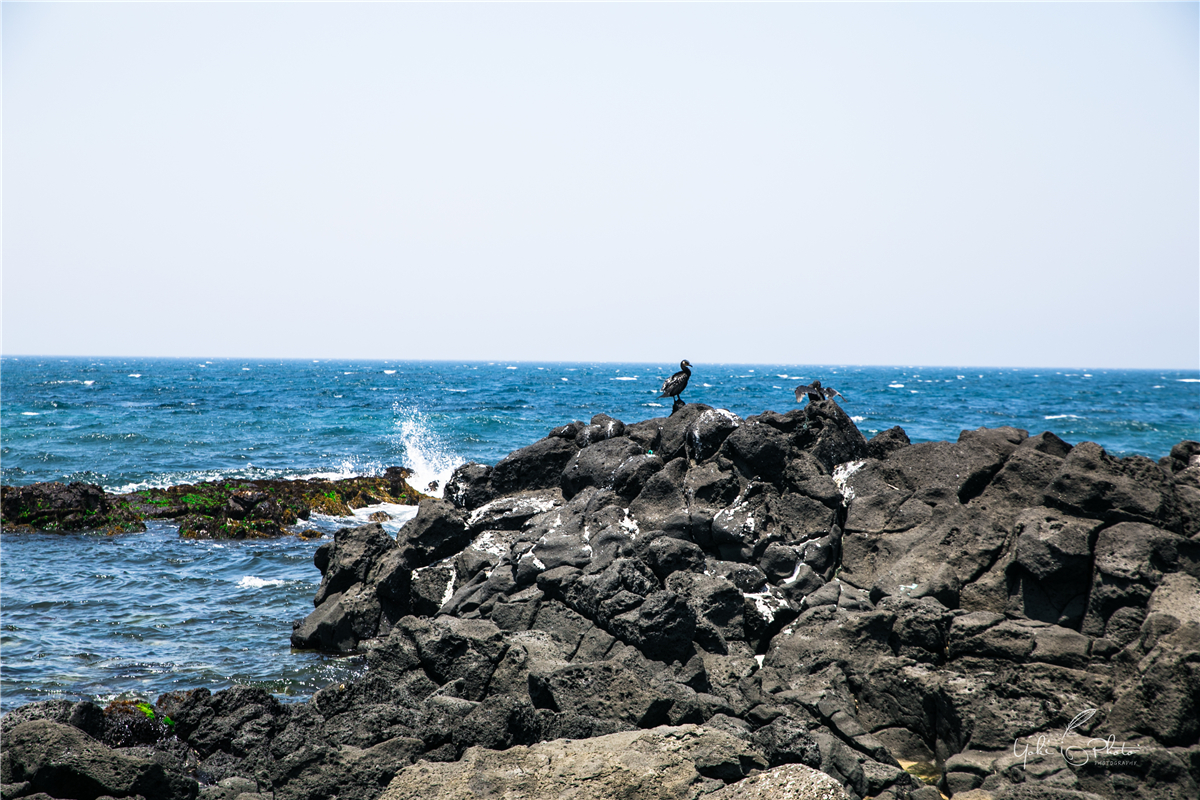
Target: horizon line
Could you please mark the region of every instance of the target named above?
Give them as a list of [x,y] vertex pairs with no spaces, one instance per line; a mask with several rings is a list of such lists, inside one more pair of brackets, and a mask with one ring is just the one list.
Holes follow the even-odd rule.
[[[309,356],[267,356],[263,355],[209,356],[184,355],[178,356],[112,354],[12,354],[2,353],[0,359],[140,359],[228,361],[241,360],[301,361],[311,363],[355,361],[370,361],[386,363],[495,364],[592,364],[649,365],[667,364],[667,361],[649,361],[592,359],[574,360],[552,359],[443,358],[394,358],[341,356],[316,358]],[[884,363],[787,362],[711,361],[698,363],[719,366],[791,366],[839,368],[973,369],[1024,370],[1095,370],[1200,372],[1200,367],[1146,366],[1013,365],[905,363],[888,364]]]

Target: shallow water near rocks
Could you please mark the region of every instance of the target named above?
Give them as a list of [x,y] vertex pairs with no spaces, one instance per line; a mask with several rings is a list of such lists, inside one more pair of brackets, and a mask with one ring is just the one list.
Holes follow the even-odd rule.
[[[112,492],[224,478],[280,478],[377,474],[390,465],[408,465],[419,488],[444,479],[463,460],[491,463],[564,423],[603,412],[630,423],[670,413],[670,403],[655,396],[662,381],[677,365],[362,362],[4,357],[0,430],[4,483],[20,485],[47,480],[95,482]],[[170,523],[155,523],[144,533],[110,537],[100,534],[9,534],[0,539],[0,709],[6,711],[33,700],[132,697],[153,699],[166,690],[258,685],[286,700],[298,700],[366,669],[362,657],[337,658],[290,650],[291,621],[308,614],[320,575],[311,561],[320,540],[285,539],[230,542],[182,541]],[[1200,439],[1200,372],[697,364],[683,399],[729,409],[740,416],[797,408],[791,390],[816,378],[846,394],[844,406],[866,436],[900,424],[914,441],[957,438],[960,429],[1012,425],[1037,433],[1050,429],[1071,443],[1097,441],[1115,455],[1164,456],[1181,438]],[[375,508],[359,510],[354,519],[316,516],[303,525],[327,532],[363,521]],[[389,507],[393,533],[411,510]]]
[[215,691],[236,684],[255,684],[283,696],[306,696],[330,682],[344,679],[362,667],[358,659],[332,658],[310,653],[290,652],[291,619],[308,614],[319,576],[311,561],[318,542],[295,538],[233,542],[181,540],[175,527],[153,522],[145,533],[120,536],[97,534],[29,534],[4,536],[3,674],[5,711],[32,699],[75,698],[155,697],[161,692],[206,686]]

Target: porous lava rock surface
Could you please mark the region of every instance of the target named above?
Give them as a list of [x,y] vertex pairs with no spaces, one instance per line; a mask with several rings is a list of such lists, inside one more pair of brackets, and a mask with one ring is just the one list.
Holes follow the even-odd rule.
[[[132,736],[111,711],[68,701],[31,704],[4,716],[3,796],[126,797],[152,785],[179,797],[226,798],[588,798],[874,798],[896,800],[1019,798],[1183,800],[1200,796],[1200,446],[1183,441],[1161,460],[1113,457],[1097,446],[1011,428],[965,430],[955,442],[912,442],[896,427],[868,442],[834,401],[819,401],[788,413],[744,418],[700,404],[679,405],[670,416],[626,425],[607,416],[570,423],[494,465],[465,464],[445,486],[446,500],[427,499],[394,539],[377,524],[339,531],[314,557],[322,576],[311,614],[293,626],[294,647],[367,655],[364,676],[323,689],[306,703],[283,704],[260,688],[172,693],[159,698],[154,712],[172,722]],[[53,749],[77,754],[64,769],[92,763],[91,789],[64,794]]]

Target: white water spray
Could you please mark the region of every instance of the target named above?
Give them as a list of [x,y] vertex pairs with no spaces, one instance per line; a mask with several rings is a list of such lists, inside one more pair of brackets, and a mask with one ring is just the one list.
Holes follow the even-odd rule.
[[[396,432],[392,437],[403,450],[402,464],[414,473],[408,482],[417,490],[441,498],[445,485],[456,467],[464,463],[465,459],[450,451],[445,442],[433,431],[427,416],[415,408],[396,403],[392,408],[397,417],[394,425]],[[437,487],[434,491],[428,488],[433,481],[437,481]]]

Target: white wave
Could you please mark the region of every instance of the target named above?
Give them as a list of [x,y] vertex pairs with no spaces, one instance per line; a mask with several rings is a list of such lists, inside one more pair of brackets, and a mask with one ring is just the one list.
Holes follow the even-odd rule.
[[281,471],[255,468],[250,465],[241,468],[225,470],[187,470],[163,474],[152,480],[139,481],[116,486],[104,486],[105,490],[117,494],[125,494],[148,489],[159,489],[185,484],[197,484],[206,482],[268,479],[291,480],[340,480],[360,476],[380,473],[384,465],[378,462],[347,458],[333,468],[304,471]]
[[888,385],[888,388],[905,388],[905,385],[901,383],[894,383]]
[[643,404],[644,406],[662,408],[660,407],[665,407],[661,404],[653,402],[648,402]]
[[706,383],[702,383],[701,386],[707,388],[712,388],[713,385]]
[[336,481],[376,473],[382,469],[383,465],[377,462],[361,462],[357,459],[348,458],[343,460],[334,469],[319,470],[286,474],[282,479],[293,480],[307,480],[312,479]]
[[245,576],[238,582],[237,586],[241,588],[261,588],[269,586],[278,586],[283,585],[287,582],[282,579],[264,579],[252,576]]
[[81,382],[85,385],[89,385],[89,386],[94,384],[94,380],[88,380]]
[[505,368],[509,370],[516,370],[519,369],[515,366],[509,366]]
[[384,374],[389,374],[387,375],[395,374],[397,370],[383,370]]
[[1083,418],[1076,415],[1070,414],[1060,414],[1058,415],[1048,415],[1044,416],[1044,420],[1062,419],[1066,418],[1075,419],[1081,419]]
[[22,412],[21,416],[22,415],[27,416],[37,416],[41,414],[38,412]]
[[565,377],[562,377],[560,380],[564,382],[568,382],[569,379]]
[[610,380],[623,381],[634,381],[638,379],[636,376],[622,376],[610,378]]
[[[446,483],[456,467],[465,462],[463,458],[451,451],[446,444],[433,430],[426,415],[414,408],[403,407],[398,403],[392,407],[398,418],[393,426],[398,430],[394,437],[403,449],[403,465],[414,472],[408,482],[418,490],[441,498]],[[426,491],[432,481],[437,481],[437,489]]]
[[865,421],[865,416],[851,416],[851,420],[856,423],[860,423]]
[[386,503],[381,503],[352,510],[352,517],[357,524],[364,524],[370,521],[372,515],[382,511],[388,514],[389,518],[381,523],[385,530],[396,531],[414,517],[418,510],[418,505],[406,505]]
[[134,378],[138,378],[142,377],[142,375],[138,373],[132,373],[134,374],[129,374],[128,377]]
[[1183,379],[1177,379],[1177,382],[1186,382],[1193,383],[1200,382],[1200,379],[1192,378],[1187,378]]
[[243,366],[242,371],[251,371],[251,369]]

